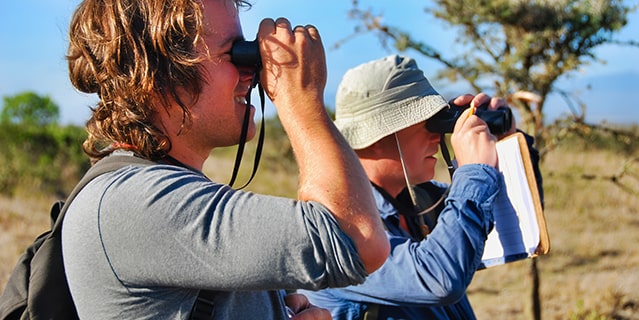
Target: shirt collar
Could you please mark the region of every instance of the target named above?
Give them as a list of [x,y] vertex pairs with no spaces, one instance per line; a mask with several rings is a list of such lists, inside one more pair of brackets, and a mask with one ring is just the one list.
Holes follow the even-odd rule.
[[382,219],[385,219],[398,213],[395,207],[394,207],[373,185],[372,190],[378,210],[380,213]]

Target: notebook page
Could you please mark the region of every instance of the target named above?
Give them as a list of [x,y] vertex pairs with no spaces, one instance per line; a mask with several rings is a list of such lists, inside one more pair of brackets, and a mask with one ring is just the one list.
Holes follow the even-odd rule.
[[527,257],[534,253],[539,243],[540,238],[533,199],[528,184],[517,138],[514,137],[500,141],[497,145],[497,149],[499,160],[499,171],[503,173],[507,189],[507,192],[501,192],[496,199],[494,209],[495,227],[488,237],[485,250],[482,259],[486,265],[502,263]]

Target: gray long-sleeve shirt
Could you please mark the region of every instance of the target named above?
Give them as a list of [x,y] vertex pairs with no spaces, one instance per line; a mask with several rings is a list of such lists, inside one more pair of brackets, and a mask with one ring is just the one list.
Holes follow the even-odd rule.
[[232,190],[227,186],[212,182],[202,174],[182,167],[167,165],[155,165],[146,167],[131,166],[97,177],[82,190],[70,206],[63,224],[62,238],[64,263],[72,295],[81,318],[94,319],[187,319],[200,288],[216,291],[214,319],[285,319],[281,289],[305,288],[310,290],[362,283],[366,273],[352,241],[339,227],[328,210],[320,204]]

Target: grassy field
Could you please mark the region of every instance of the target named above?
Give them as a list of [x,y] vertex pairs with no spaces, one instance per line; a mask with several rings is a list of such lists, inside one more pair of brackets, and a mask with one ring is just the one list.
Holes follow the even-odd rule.
[[[639,162],[626,162],[631,157],[608,151],[555,150],[547,156],[542,167],[546,200],[545,214],[550,233],[551,247],[550,253],[537,259],[541,282],[542,319],[639,319],[639,222]],[[529,319],[531,285],[529,274],[531,260],[526,260],[478,272],[468,292],[479,319]],[[48,227],[48,209],[54,197],[43,196],[39,197],[24,192],[13,197],[0,197],[0,288],[3,288],[9,273],[20,253],[34,238]],[[297,180],[294,176],[295,168],[290,165],[263,160],[256,178],[247,189],[259,192],[294,197]],[[205,173],[215,180],[225,182],[229,180],[233,162],[228,149],[211,157],[206,164]],[[252,155],[245,156],[243,173],[249,172],[252,164]],[[240,176],[238,184],[243,184],[246,178],[246,174]],[[619,172],[625,166],[625,174],[619,179]],[[446,173],[442,170],[437,175],[446,179]],[[633,157],[639,157],[637,149]]]

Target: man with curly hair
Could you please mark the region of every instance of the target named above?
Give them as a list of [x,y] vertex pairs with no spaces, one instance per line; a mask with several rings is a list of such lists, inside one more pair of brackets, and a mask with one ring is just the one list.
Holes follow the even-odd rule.
[[[100,99],[87,123],[88,137],[83,146],[93,163],[116,154],[147,159],[156,163],[148,166],[133,165],[99,176],[88,184],[71,203],[63,224],[63,257],[70,290],[81,319],[187,319],[201,289],[213,293],[211,318],[218,319],[285,319],[287,306],[300,317],[328,317],[326,310],[313,307],[300,295],[285,296],[283,289],[317,289],[357,284],[384,262],[390,249],[364,172],[355,155],[325,112],[323,94],[327,75],[324,49],[317,29],[310,25],[292,27],[288,19],[263,19],[257,34],[263,65],[259,78],[276,109],[293,147],[299,167],[298,199],[288,199],[235,190],[225,184],[211,181],[200,171],[212,149],[239,144],[245,112],[255,113],[245,98],[254,77],[250,69],[232,64],[230,52],[233,44],[243,39],[238,15],[240,7],[251,5],[239,0],[84,0],[75,11],[70,25],[68,58],[71,82],[82,92],[97,93]],[[255,135],[255,124],[250,120],[247,133],[248,140]]]

